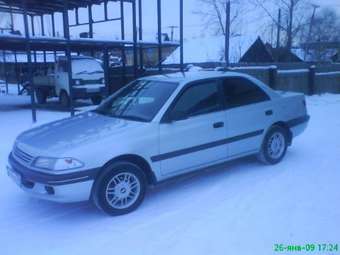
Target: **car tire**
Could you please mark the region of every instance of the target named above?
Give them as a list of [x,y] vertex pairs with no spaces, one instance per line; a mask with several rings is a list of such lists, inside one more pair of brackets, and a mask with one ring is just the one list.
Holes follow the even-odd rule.
[[288,132],[284,127],[278,126],[277,127],[276,125],[271,127],[265,136],[261,147],[261,150],[258,155],[258,159],[262,162],[266,164],[274,165],[277,164],[282,161],[286,153],[289,141],[288,140]]
[[70,105],[70,99],[66,91],[64,91],[64,90],[60,92],[59,101],[62,107],[68,108]]
[[124,215],[137,209],[144,199],[147,183],[146,177],[142,169],[138,166],[129,162],[117,162],[106,167],[101,175],[96,180],[93,187],[92,196],[92,200],[97,208],[112,216]]
[[92,104],[95,105],[99,105],[102,101],[102,97],[100,96],[95,96],[91,97]]
[[37,103],[40,104],[45,104],[47,100],[47,96],[44,90],[40,89],[37,89],[35,93],[36,95]]

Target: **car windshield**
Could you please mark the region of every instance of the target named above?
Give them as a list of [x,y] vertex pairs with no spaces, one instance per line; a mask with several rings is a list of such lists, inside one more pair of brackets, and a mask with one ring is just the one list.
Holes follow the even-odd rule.
[[117,92],[102,103],[94,112],[108,116],[138,121],[148,122],[152,120],[177,87],[178,83],[169,82],[146,80],[138,80],[131,83]]
[[100,63],[97,61],[93,59],[75,59],[77,60],[72,60],[72,72],[76,74],[86,74],[103,73],[103,69]]

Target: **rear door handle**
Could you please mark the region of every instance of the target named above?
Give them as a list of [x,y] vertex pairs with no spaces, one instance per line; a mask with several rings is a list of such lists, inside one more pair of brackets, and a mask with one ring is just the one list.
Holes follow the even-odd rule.
[[217,122],[213,124],[213,126],[215,129],[224,127],[224,122]]
[[273,111],[271,110],[267,110],[265,113],[266,116],[270,116],[273,115]]

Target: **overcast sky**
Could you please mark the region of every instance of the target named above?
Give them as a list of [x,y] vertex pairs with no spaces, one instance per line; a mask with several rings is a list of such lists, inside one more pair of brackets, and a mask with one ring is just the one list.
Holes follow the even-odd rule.
[[[184,25],[185,37],[188,39],[200,36],[211,36],[211,30],[203,28],[202,17],[194,13],[204,7],[199,0],[184,0]],[[155,40],[157,32],[156,0],[143,0],[143,14],[144,36],[144,40]],[[247,36],[257,36],[262,32],[266,21],[261,17],[265,16],[258,13],[260,12],[248,11],[242,18],[243,25],[238,27],[237,33]],[[162,0],[162,28],[164,32],[170,33],[170,29],[169,26],[179,26],[179,0]],[[111,22],[109,23],[100,23],[95,25],[94,29],[96,37],[110,37],[119,39],[120,29],[119,22]],[[340,15],[340,0],[310,0],[310,4],[314,3],[318,4],[322,7],[327,7],[335,9]],[[131,39],[132,34],[131,27],[131,11],[130,4],[126,4],[125,13],[126,11],[126,27],[127,39]],[[119,4],[111,2],[109,8],[110,17],[119,17]],[[101,19],[103,15],[103,10],[102,6],[95,6],[93,10],[94,15],[94,19]],[[72,29],[71,34],[76,35],[83,31],[88,31],[88,26],[83,26],[81,27]],[[80,21],[86,21],[87,10],[83,9],[80,13]],[[18,17],[15,19],[17,29],[22,29],[22,19]],[[62,34],[61,19],[61,15],[57,16],[57,23],[58,29]],[[175,29],[175,37],[178,38],[178,29]],[[35,27],[39,27],[39,21],[37,18]],[[50,22],[48,18],[46,18],[47,27]],[[70,23],[72,23],[73,18],[71,14],[71,19]]]

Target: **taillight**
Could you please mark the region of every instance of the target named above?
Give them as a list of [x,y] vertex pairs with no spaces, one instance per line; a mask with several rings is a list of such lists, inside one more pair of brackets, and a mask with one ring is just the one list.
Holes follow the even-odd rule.
[[303,99],[303,104],[306,108],[306,101],[307,100]]

